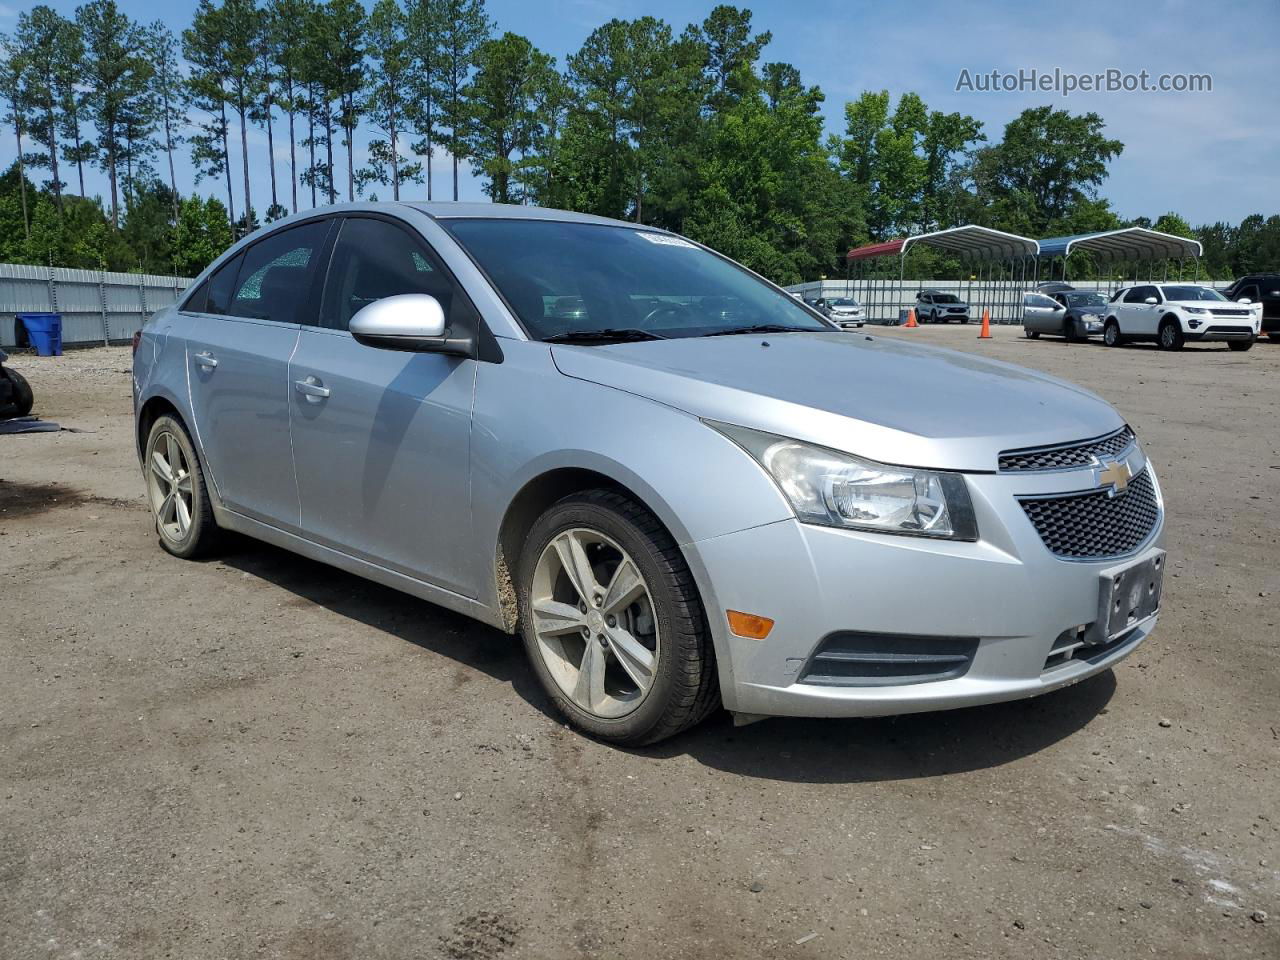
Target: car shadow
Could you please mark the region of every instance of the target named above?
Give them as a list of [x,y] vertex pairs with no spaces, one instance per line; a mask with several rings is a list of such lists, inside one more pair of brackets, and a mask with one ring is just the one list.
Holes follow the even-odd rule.
[[[1078,732],[1106,708],[1117,687],[1113,673],[1108,671],[1071,687],[1032,699],[950,711],[883,718],[829,719],[774,718],[738,728],[722,710],[694,729],[657,745],[625,751],[644,757],[663,759],[687,756],[708,767],[742,777],[803,783],[849,783],[923,779],[1004,765],[1040,751]],[[231,537],[219,559],[230,567],[269,582],[305,601],[389,634],[510,685],[512,691],[552,721],[564,722],[538,683],[519,639],[436,605],[276,547],[241,537]]]
[[273,584],[303,600],[323,607],[334,613],[369,626],[511,685],[512,690],[550,719],[563,722],[531,671],[520,639],[432,603],[327,565],[246,537],[228,536],[227,546],[216,558],[230,567]]
[[664,757],[686,755],[709,767],[746,777],[802,783],[853,783],[922,779],[1000,766],[1038,752],[1078,732],[1106,708],[1117,687],[1113,671],[1107,671],[1071,687],[1031,699],[948,711],[879,718],[821,719],[775,718],[736,728],[726,713],[681,736],[641,752]]

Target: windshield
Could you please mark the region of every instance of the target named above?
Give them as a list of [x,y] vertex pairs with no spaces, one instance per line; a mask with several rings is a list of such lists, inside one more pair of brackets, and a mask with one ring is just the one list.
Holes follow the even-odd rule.
[[858,303],[855,299],[845,298],[839,298],[832,301],[832,306],[851,307],[857,307]]
[[956,304],[962,302],[955,295],[947,294],[933,294],[933,303],[950,304]]
[[732,263],[676,236],[607,225],[524,219],[445,219],[440,222],[474,258],[509,304],[531,336],[540,340],[593,331],[641,331],[662,338],[703,336],[765,326],[777,332],[833,330],[792,296],[773,289]]
[[1165,286],[1161,288],[1166,299],[1172,301],[1223,301],[1227,299],[1216,291],[1206,287],[1187,285],[1185,286]]
[[1082,293],[1070,293],[1066,294],[1068,305],[1072,307],[1105,306],[1107,301],[1101,294],[1092,292],[1084,292]]

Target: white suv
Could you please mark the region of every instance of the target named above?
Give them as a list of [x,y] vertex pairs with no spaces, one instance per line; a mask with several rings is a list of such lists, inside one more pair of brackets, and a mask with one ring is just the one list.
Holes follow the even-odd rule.
[[1104,341],[1108,346],[1120,346],[1130,340],[1155,340],[1162,350],[1180,350],[1187,341],[1225,341],[1232,350],[1243,351],[1251,348],[1259,331],[1260,317],[1250,304],[1231,302],[1215,290],[1198,284],[1166,283],[1131,286],[1118,290],[1108,303],[1103,333]]
[[919,323],[948,323],[954,320],[967,324],[969,320],[969,305],[955,295],[935,290],[926,289],[919,292],[916,299],[915,309]]

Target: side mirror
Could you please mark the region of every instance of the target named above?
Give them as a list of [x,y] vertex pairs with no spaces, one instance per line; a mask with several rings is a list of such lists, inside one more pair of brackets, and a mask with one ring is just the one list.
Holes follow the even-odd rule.
[[1155,297],[1148,297],[1143,301],[1149,305],[1156,305],[1160,301]]
[[1052,308],[1054,312],[1061,312],[1066,309],[1063,305],[1055,302],[1054,306]]
[[474,356],[474,338],[469,335],[458,337],[446,336],[446,320],[443,309],[437,299],[427,294],[403,294],[380,299],[364,306],[350,319],[349,330],[358,342],[371,347],[416,352],[430,352],[469,356]]
[[1240,297],[1237,302],[1243,304],[1247,305],[1252,303],[1251,299],[1247,297]]

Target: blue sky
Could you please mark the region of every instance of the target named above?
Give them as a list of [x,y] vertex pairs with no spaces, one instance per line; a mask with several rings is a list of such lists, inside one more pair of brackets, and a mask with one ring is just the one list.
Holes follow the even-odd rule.
[[[1122,217],[1157,216],[1174,209],[1195,224],[1280,212],[1280,99],[1276,96],[1280,10],[1278,0],[1079,0],[1070,4],[1039,4],[1016,0],[983,0],[967,3],[921,0],[908,4],[866,0],[760,0],[750,4],[758,28],[774,34],[764,58],[797,64],[806,82],[824,89],[828,132],[843,132],[843,104],[868,88],[918,92],[930,108],[968,113],[983,121],[989,139],[998,140],[1005,124],[1024,108],[1049,103],[1075,112],[1096,111],[1106,120],[1108,134],[1126,143],[1102,191]],[[680,30],[688,21],[704,17],[714,3],[654,0],[488,0],[499,30],[521,33],[563,63],[593,28],[611,17],[659,16]],[[1055,68],[1084,74],[1120,67],[1122,71],[1211,73],[1214,89],[1207,93],[1076,93],[1066,98],[1054,93],[981,93],[955,90],[961,68],[981,72]],[[122,11],[144,22],[162,18],[178,32],[189,23],[195,0],[118,0]],[[251,174],[256,208],[262,211],[268,194],[264,131],[251,132]],[[22,4],[0,0],[0,32],[12,30]],[[11,132],[0,139],[0,163],[7,167],[16,153]],[[463,199],[483,199],[478,181],[468,175],[462,186]],[[194,186],[190,164],[181,161],[178,189],[188,192]],[[278,176],[287,177],[287,149],[277,141]],[[435,158],[440,184],[447,180],[448,157]],[[56,0],[50,4],[69,17],[76,3]],[[205,180],[198,190],[221,195],[218,184]],[[95,173],[91,190],[104,190],[105,179]],[[241,175],[237,156],[232,169],[237,186]]]

